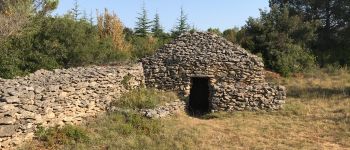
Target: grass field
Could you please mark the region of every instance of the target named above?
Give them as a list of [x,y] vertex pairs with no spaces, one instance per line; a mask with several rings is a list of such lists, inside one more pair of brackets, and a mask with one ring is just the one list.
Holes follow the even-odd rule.
[[61,129],[55,128],[47,130],[42,130],[36,135],[40,135],[38,139],[26,144],[22,149],[142,149],[235,149],[350,149],[350,74],[348,70],[344,69],[333,71],[318,71],[317,73],[303,74],[288,78],[270,78],[271,82],[276,82],[286,86],[288,90],[288,98],[283,110],[275,112],[250,112],[218,113],[210,114],[201,118],[190,117],[184,113],[180,113],[175,116],[160,120],[152,120],[146,119],[135,114],[115,114],[103,115],[91,121],[87,124],[83,126],[68,126]]

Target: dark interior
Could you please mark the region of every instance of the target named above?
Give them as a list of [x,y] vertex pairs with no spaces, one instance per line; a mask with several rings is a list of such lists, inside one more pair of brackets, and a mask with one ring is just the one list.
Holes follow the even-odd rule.
[[209,101],[210,92],[209,89],[209,78],[192,78],[192,86],[190,91],[189,104],[189,109],[190,113],[197,115],[201,115],[210,112]]

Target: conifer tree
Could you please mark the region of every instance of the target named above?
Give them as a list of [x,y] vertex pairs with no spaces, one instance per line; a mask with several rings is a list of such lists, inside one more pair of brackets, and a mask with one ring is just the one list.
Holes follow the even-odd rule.
[[74,2],[74,6],[71,11],[72,14],[75,20],[78,20],[79,15],[81,15],[79,8],[78,0],[75,0]]
[[151,25],[149,24],[151,23],[147,17],[147,12],[145,8],[145,4],[144,3],[141,9],[141,13],[139,13],[139,17],[137,17],[137,20],[135,30],[135,34],[139,36],[146,37],[149,33]]
[[156,37],[160,37],[163,33],[163,29],[161,25],[160,24],[160,20],[159,15],[157,12],[153,21],[152,28],[151,30],[154,36]]
[[176,36],[180,35],[180,34],[185,32],[188,31],[189,31],[190,27],[188,23],[187,22],[187,18],[188,20],[187,16],[184,11],[182,7],[181,8],[181,12],[180,17],[179,17],[177,26],[175,26],[174,30],[172,32],[173,35]]

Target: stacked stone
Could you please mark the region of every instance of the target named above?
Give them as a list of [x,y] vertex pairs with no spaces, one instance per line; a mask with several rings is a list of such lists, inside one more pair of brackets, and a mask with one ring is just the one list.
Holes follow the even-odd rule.
[[223,110],[230,111],[234,110],[269,109],[275,110],[280,108],[284,101],[286,94],[285,88],[281,86],[276,86],[266,83],[264,77],[264,65],[262,59],[248,52],[239,46],[235,45],[221,37],[210,33],[195,32],[191,33],[188,32],[181,35],[173,41],[158,50],[155,55],[142,59],[147,86],[154,87],[164,90],[176,90],[183,95],[188,96],[191,85],[191,77],[205,77],[210,79],[210,104],[213,111]]
[[[78,124],[86,117],[94,116],[101,111],[105,111],[111,100],[118,98],[124,92],[144,84],[143,70],[141,64],[136,65],[118,66],[106,66],[102,67],[96,66],[85,68],[56,69],[52,71],[40,70],[25,77],[8,80],[0,79],[0,149],[8,149],[19,144],[25,140],[32,138],[35,128],[40,125],[45,127],[58,125],[71,124]],[[126,76],[128,76],[129,81],[124,81]]]

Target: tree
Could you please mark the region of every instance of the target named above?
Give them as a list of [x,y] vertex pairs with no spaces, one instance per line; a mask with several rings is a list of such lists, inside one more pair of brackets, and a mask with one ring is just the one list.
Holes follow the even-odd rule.
[[313,47],[315,55],[318,55],[319,61],[322,66],[328,63],[338,63],[343,65],[350,64],[350,47],[349,43],[350,35],[348,34],[343,34],[349,31],[350,29],[349,23],[350,19],[350,0],[286,0],[270,0],[270,6],[285,7],[289,9],[291,16],[296,15],[300,16],[304,21],[315,20],[319,21],[320,25],[318,28],[317,33],[318,40],[315,43]]
[[157,14],[156,12],[155,17],[153,21],[152,28],[151,30],[154,36],[156,37],[160,37],[164,34],[162,26],[160,24],[160,20],[158,12]]
[[178,23],[173,30],[172,33],[173,36],[177,36],[181,34],[182,33],[189,31],[190,27],[188,23],[187,22],[187,16],[184,11],[182,7],[181,6],[181,10],[180,17],[178,19]]
[[229,41],[233,43],[237,43],[237,32],[240,30],[237,28],[231,28],[233,29],[228,29],[223,32],[223,37]]
[[137,17],[137,20],[135,30],[135,34],[142,37],[146,37],[149,33],[150,27],[151,27],[150,23],[151,23],[147,17],[147,12],[145,8],[145,4],[144,3],[141,9],[141,13],[139,13],[139,17]]
[[22,29],[22,27],[28,23],[30,15],[33,13],[33,4],[31,0],[0,0],[0,41],[1,43],[10,36],[15,35]]
[[119,51],[128,52],[130,49],[131,45],[126,41],[125,40],[124,27],[122,23],[115,13],[110,14],[106,8],[104,14],[105,15],[98,15],[98,25],[97,23],[100,39],[112,38],[112,40],[114,44],[116,50]]
[[246,24],[238,34],[243,36],[245,38],[240,38],[240,44],[245,48],[250,50],[254,53],[262,56],[267,67],[284,75],[288,75],[295,72],[301,72],[314,66],[314,56],[311,54],[309,49],[311,44],[316,38],[315,32],[316,30],[316,26],[314,22],[304,22],[300,16],[290,16],[289,9],[277,7],[272,7],[270,12],[265,11],[261,11],[260,18],[255,19],[253,18],[249,18]]
[[59,0],[32,0],[34,4],[34,6],[36,13],[43,15],[47,15],[45,14],[49,13],[57,8],[59,3]]
[[210,28],[206,31],[220,36],[222,35],[222,34],[219,28]]
[[79,15],[81,15],[79,8],[78,0],[74,0],[74,6],[71,10],[73,16],[75,20],[78,20]]

